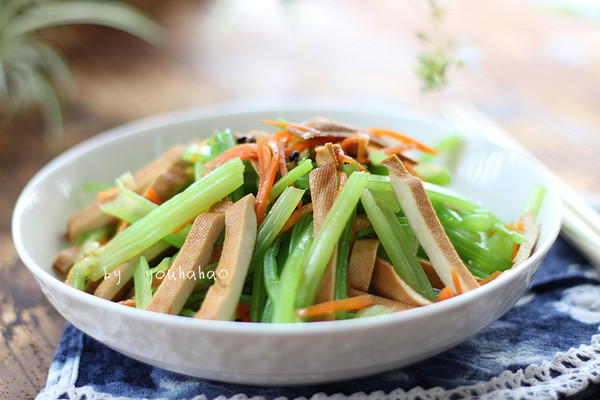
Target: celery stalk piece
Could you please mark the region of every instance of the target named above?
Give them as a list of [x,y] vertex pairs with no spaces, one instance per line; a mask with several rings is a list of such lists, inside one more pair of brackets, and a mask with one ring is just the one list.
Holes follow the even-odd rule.
[[253,272],[253,264],[261,260],[267,250],[271,245],[297,206],[305,191],[291,187],[287,187],[271,208],[265,219],[262,223],[258,230],[254,253],[249,272]]
[[444,229],[447,235],[461,258],[471,260],[477,267],[481,271],[489,275],[497,270],[503,271],[511,267],[512,263],[499,255],[489,250],[479,243],[475,242],[461,234],[459,231],[452,229]]
[[378,202],[382,202],[387,204],[390,209],[395,213],[401,212],[401,208],[395,195],[392,191],[371,190],[373,191],[370,191],[373,196]]
[[109,241],[97,258],[97,266],[90,276],[94,280],[100,279],[105,271],[109,272],[122,263],[128,260],[202,213],[243,184],[243,177],[244,163],[237,158],[227,162],[164,203]]
[[270,323],[272,319],[273,308],[273,304],[270,298],[268,298],[266,302],[262,316],[260,322],[263,323]]
[[529,211],[533,211],[534,215],[534,219],[537,216],[546,192],[546,188],[542,185],[540,183],[536,182],[533,186],[527,198],[525,205],[523,209],[523,213]]
[[[121,186],[118,194],[116,198],[110,202],[103,205],[103,211],[108,214],[132,224],[144,217],[159,207],[159,206],[125,187]],[[165,236],[162,240],[178,248],[182,247],[191,227],[191,224],[175,234]]]
[[437,185],[445,185],[451,182],[451,177],[447,166],[430,163],[420,163],[414,166],[414,168],[417,173],[424,181],[436,184]]
[[[454,133],[450,133],[442,138],[435,144],[431,147],[440,152],[442,156],[446,156],[450,153],[455,152],[461,145],[463,141],[459,134]],[[428,153],[423,153],[420,158],[420,162],[426,162],[430,161],[436,157],[438,157],[441,155],[437,155]]]
[[267,297],[265,286],[263,266],[263,258],[267,250],[271,245],[298,204],[305,191],[291,187],[287,187],[281,195],[276,201],[264,220],[259,227],[253,255],[250,264],[248,274],[253,273],[252,292],[252,300],[250,316],[252,322],[260,322]]
[[346,224],[343,231],[338,244],[338,251],[336,271],[335,281],[334,300],[343,299],[348,297],[347,276],[348,263],[350,252],[350,247],[352,239],[352,229],[355,219],[356,211],[354,211],[351,217]]
[[201,179],[202,177],[208,170],[204,163],[200,162],[196,162],[194,165],[194,180],[197,181]]
[[81,183],[80,187],[82,191],[93,193],[98,193],[112,188],[113,186],[112,184],[104,182],[92,181],[87,181]]
[[320,282],[337,243],[360,198],[361,194],[367,183],[368,178],[368,174],[361,172],[355,172],[349,177],[342,190],[334,202],[312,244],[307,257],[304,279],[299,294],[299,304],[304,307],[313,304]]
[[279,282],[279,278],[277,270],[277,257],[280,245],[279,240],[276,240],[268,249],[265,254],[263,267],[265,286],[268,296],[268,298],[272,301],[276,298]]
[[384,207],[380,207],[368,189],[363,191],[361,199],[362,203],[375,231],[381,242],[383,248],[389,257],[395,270],[399,277],[403,280],[418,293],[427,298],[433,300],[436,298],[435,294],[418,260],[412,250],[407,237],[398,220],[389,210],[384,211]]
[[135,293],[136,303],[136,308],[141,309],[145,309],[152,297],[152,290],[151,286],[152,278],[148,263],[145,257],[141,257],[138,263],[134,268],[133,275]]
[[304,263],[309,250],[313,241],[313,225],[311,221],[304,229],[296,245],[287,260],[283,268],[280,278],[279,289],[277,293],[277,298],[273,305],[273,310],[271,322],[278,323],[297,322],[298,320],[295,314],[297,293],[304,271]]
[[312,161],[307,159],[299,163],[296,167],[291,170],[284,176],[279,179],[272,187],[271,191],[269,195],[269,201],[272,202],[283,192],[285,188],[293,184],[295,181],[309,172],[313,169]]

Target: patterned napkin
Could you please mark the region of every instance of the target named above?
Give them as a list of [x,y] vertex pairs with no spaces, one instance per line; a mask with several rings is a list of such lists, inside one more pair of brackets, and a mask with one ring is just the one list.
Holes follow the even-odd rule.
[[342,399],[348,397],[355,399],[453,399],[472,398],[531,399],[584,398],[600,392],[600,275],[563,239],[559,238],[544,261],[529,290],[508,313],[475,336],[451,350],[411,366],[365,378],[331,384],[299,387],[256,387],[224,383],[188,377],[146,365],[113,351],[69,325],[65,330],[50,369],[47,384],[37,399],[119,399],[123,398],[210,399],[282,398]]

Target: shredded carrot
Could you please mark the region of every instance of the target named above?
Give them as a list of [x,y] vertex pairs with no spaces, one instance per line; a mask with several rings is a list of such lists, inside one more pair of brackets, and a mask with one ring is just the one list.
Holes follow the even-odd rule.
[[373,304],[372,299],[368,296],[363,295],[344,299],[329,301],[302,308],[296,310],[296,315],[301,318],[309,318],[327,314],[331,312],[344,310],[348,311],[353,310],[359,310],[372,305]]
[[495,272],[480,281],[479,280],[479,285],[481,286],[490,282],[497,278],[497,277],[501,275],[502,272],[500,271],[495,271]]
[[303,216],[313,211],[313,203],[309,203],[303,206],[302,206],[294,211],[288,219],[284,225],[282,229],[282,233],[288,230],[295,225],[298,220]]
[[419,176],[415,169],[413,168],[413,164],[409,162],[403,161],[403,163],[408,172],[409,172],[413,175],[417,177],[419,177]]
[[246,322],[250,322],[250,305],[245,303],[238,303],[236,310],[236,314],[235,319],[237,321]]
[[238,157],[243,160],[246,159],[258,159],[258,148],[257,144],[253,143],[248,143],[244,144],[240,144],[226,150],[222,153],[206,164],[211,168],[215,168],[225,163],[230,160]]
[[456,294],[459,295],[463,293],[460,283],[458,275],[455,269],[453,268],[451,268],[452,280],[456,290]]
[[279,170],[281,177],[285,176],[288,172],[286,161],[286,149],[288,141],[292,139],[292,135],[286,131],[282,130],[273,135],[273,139],[275,140],[279,157]]
[[370,128],[366,131],[378,137],[385,136],[393,138],[398,140],[404,143],[414,145],[418,149],[424,152],[432,154],[439,154],[438,151],[420,142],[401,133],[386,129],[380,128]]
[[399,154],[410,149],[415,148],[413,145],[405,143],[397,146],[391,146],[383,148],[380,151],[387,155],[398,154]]
[[116,229],[115,234],[116,235],[122,232],[128,225],[127,221],[123,220],[120,220],[119,224]]
[[149,200],[154,203],[158,205],[162,204],[162,201],[151,185],[144,193],[143,197],[147,198]]
[[100,202],[105,202],[110,200],[117,196],[119,192],[119,188],[117,187],[112,187],[112,188],[101,191],[97,193],[97,197]]
[[[522,220],[519,220],[515,228],[515,223],[511,222],[510,224],[506,225],[508,228],[519,232],[523,232],[524,228],[524,224]],[[513,243],[511,259],[512,262],[514,260],[517,254],[520,247],[520,245],[516,243]]]
[[259,143],[259,186],[255,202],[255,210],[257,217],[257,222],[259,226],[264,219],[268,203],[268,198],[275,179],[276,174],[279,164],[279,158],[278,151],[274,150],[274,154],[272,154],[272,150],[270,146],[264,144],[262,140],[260,139],[256,141]]
[[160,277],[156,276],[156,275],[152,277],[151,287],[154,288],[158,286],[162,283],[164,279],[167,274],[166,273],[162,274],[161,272]]
[[127,306],[132,307],[136,307],[136,299],[132,298],[133,299],[128,299],[120,301],[117,303]]
[[440,292],[436,300],[436,302],[438,302],[446,300],[451,298],[455,296],[454,295],[450,286],[445,286]]

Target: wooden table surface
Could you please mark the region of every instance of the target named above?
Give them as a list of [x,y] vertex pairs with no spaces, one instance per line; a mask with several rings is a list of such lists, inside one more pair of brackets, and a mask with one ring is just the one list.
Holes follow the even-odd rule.
[[472,102],[488,114],[567,182],[586,195],[600,194],[600,21],[562,13],[540,6],[540,2],[521,0],[453,1],[444,3],[450,8],[443,29],[455,37],[473,66],[451,74],[451,85],[441,93],[421,95],[414,73],[416,53],[420,48],[414,31],[426,28],[426,22],[408,0],[371,2],[355,0],[305,1],[236,1],[221,2],[190,1],[156,5],[146,11],[168,28],[164,42],[156,48],[111,29],[82,27],[55,30],[47,33],[64,50],[78,86],[78,97],[69,99],[66,106],[66,129],[63,144],[48,144],[43,133],[43,124],[37,112],[0,128],[0,321],[0,398],[33,398],[42,387],[65,321],[49,304],[18,256],[11,239],[10,220],[18,194],[37,170],[63,150],[103,130],[145,116],[176,109],[236,99],[296,96],[361,101],[373,100],[417,107],[436,114],[445,104],[458,100]]

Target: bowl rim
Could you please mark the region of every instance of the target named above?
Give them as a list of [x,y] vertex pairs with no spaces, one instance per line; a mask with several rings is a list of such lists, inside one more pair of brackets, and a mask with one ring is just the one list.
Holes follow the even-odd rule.
[[[347,332],[349,328],[356,330],[367,330],[390,324],[405,323],[411,320],[445,313],[461,307],[475,297],[485,297],[486,293],[498,289],[521,274],[515,272],[531,268],[543,258],[555,241],[561,226],[561,201],[558,193],[551,184],[547,168],[536,159],[521,153],[519,157],[526,159],[546,181],[546,196],[551,196],[556,207],[556,218],[551,222],[546,240],[537,244],[534,252],[530,258],[477,290],[471,291],[442,302],[394,313],[356,320],[317,321],[308,324],[262,323],[242,323],[231,321],[198,320],[174,315],[149,312],[121,305],[112,301],[100,298],[67,285],[34,261],[29,255],[20,232],[21,220],[28,198],[36,186],[49,174],[57,170],[67,161],[75,156],[95,148],[140,132],[174,124],[247,113],[321,110],[321,112],[353,112],[412,120],[444,126],[452,126],[448,121],[406,106],[387,103],[352,101],[345,102],[322,100],[285,98],[281,99],[247,99],[181,109],[146,117],[111,128],[79,143],[58,155],[38,171],[24,187],[15,205],[12,217],[12,231],[13,241],[20,257],[26,266],[40,282],[50,286],[54,289],[90,306],[107,307],[107,310],[120,313],[125,317],[137,320],[192,329],[207,329],[224,333],[255,333],[279,335],[317,334],[325,332]],[[477,138],[496,147],[505,147],[484,137]],[[458,132],[463,137],[473,136],[463,131]]]

